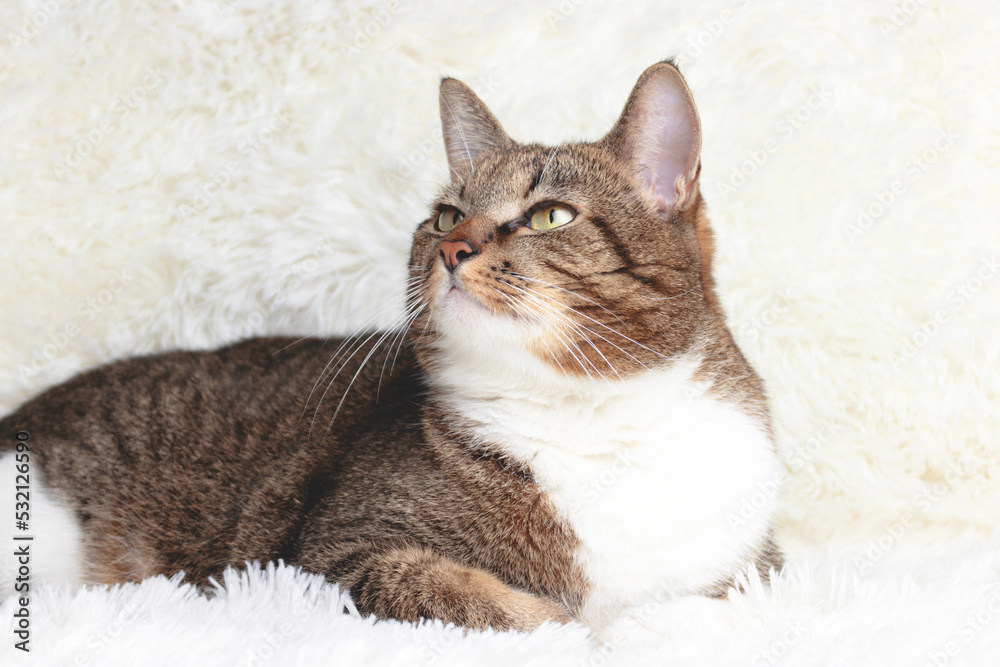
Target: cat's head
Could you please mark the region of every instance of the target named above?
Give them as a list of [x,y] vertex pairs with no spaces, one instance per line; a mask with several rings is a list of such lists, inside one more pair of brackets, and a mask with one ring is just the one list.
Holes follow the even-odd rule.
[[642,73],[617,123],[605,137],[593,143],[569,143],[554,147],[517,143],[506,134],[494,116],[470,89],[455,79],[442,80],[440,92],[441,120],[452,180],[436,201],[431,216],[416,230],[411,257],[411,308],[425,305],[410,328],[421,364],[432,365],[444,355],[463,353],[486,364],[531,357],[570,376],[617,378],[660,366],[696,346],[717,319],[718,308],[711,282],[711,237],[699,188],[701,134],[699,118],[689,89],[676,67],[664,61]]

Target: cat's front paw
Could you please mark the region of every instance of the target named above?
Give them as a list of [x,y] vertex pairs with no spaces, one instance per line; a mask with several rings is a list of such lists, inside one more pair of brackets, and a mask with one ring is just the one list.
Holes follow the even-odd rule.
[[548,621],[565,624],[572,620],[566,607],[553,599],[515,589],[487,571],[462,565],[423,547],[394,548],[372,556],[363,568],[354,573],[359,580],[350,591],[359,611],[383,618],[414,622],[424,619],[435,619],[474,630],[531,631]]
[[445,612],[452,617],[445,619],[470,628],[482,630],[488,628],[498,631],[514,630],[528,633],[546,622],[569,623],[572,619],[567,608],[554,599],[518,590],[503,583],[492,575],[480,570],[463,568],[461,574],[450,581],[446,597],[457,603]]

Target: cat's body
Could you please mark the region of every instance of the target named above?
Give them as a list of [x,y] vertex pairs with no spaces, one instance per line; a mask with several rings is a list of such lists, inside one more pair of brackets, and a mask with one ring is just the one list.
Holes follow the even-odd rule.
[[[197,583],[248,560],[282,559],[347,585],[362,611],[408,620],[429,616],[471,626],[528,629],[544,621],[576,618],[598,628],[627,606],[682,594],[720,595],[750,565],[765,573],[781,561],[770,539],[771,503],[732,524],[750,497],[777,475],[763,389],[728,333],[711,281],[711,239],[697,186],[700,131],[688,90],[672,65],[659,64],[643,74],[617,127],[601,142],[549,148],[513,144],[470,90],[450,79],[442,83],[442,118],[454,180],[414,237],[407,339],[357,337],[332,359],[335,342],[260,339],[207,353],[176,353],[128,361],[91,372],[49,391],[0,423],[1,448],[12,448],[17,430],[30,434],[37,575],[107,584],[182,570]],[[0,456],[0,483],[13,476],[13,453]],[[0,558],[0,586],[10,586],[12,564]]]

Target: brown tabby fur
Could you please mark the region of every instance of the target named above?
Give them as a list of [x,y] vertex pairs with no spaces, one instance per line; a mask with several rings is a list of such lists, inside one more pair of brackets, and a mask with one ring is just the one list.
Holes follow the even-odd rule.
[[[534,347],[542,362],[577,376],[626,377],[697,348],[705,355],[702,374],[710,390],[768,423],[763,388],[730,337],[711,280],[712,239],[697,182],[697,160],[670,215],[641,193],[637,175],[627,169],[628,125],[641,112],[634,92],[616,128],[598,143],[568,143],[557,149],[513,143],[468,88],[450,78],[442,82],[442,110],[449,139],[447,113],[470,131],[459,152],[453,139],[448,151],[455,177],[415,235],[410,262],[414,309],[423,305],[398,351],[389,339],[358,337],[329,365],[333,341],[256,339],[211,352],[178,352],[124,361],[86,373],[39,396],[0,423],[0,435],[28,430],[39,476],[73,509],[83,526],[89,581],[108,584],[182,570],[200,585],[229,565],[280,559],[348,586],[360,611],[405,620],[437,618],[473,628],[530,629],[549,619],[566,622],[580,609],[589,587],[574,559],[577,539],[533,480],[529,464],[471,443],[466,419],[438,395],[431,380],[448,353],[435,329],[433,295],[446,276],[438,248],[444,238],[468,242],[477,252],[462,274],[470,292],[498,314],[547,320],[576,345]],[[542,234],[525,228],[525,210],[541,201],[572,202],[582,221]],[[437,213],[447,206],[466,213],[464,223],[447,235],[434,229]],[[781,560],[770,542],[761,545],[756,560],[762,573]],[[599,332],[586,340],[583,326]],[[704,592],[717,594],[729,582]]]

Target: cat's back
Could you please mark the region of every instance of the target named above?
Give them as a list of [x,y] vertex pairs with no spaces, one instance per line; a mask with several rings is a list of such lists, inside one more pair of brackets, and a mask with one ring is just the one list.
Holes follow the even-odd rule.
[[[41,531],[38,551],[67,556],[49,565],[36,559],[36,571],[48,569],[56,578],[111,583],[184,569],[190,580],[203,581],[229,563],[280,558],[295,537],[311,499],[330,478],[330,470],[352,458],[358,432],[371,432],[373,422],[388,430],[417,422],[419,383],[410,352],[361,338],[346,340],[264,338],[249,340],[216,351],[168,353],[120,361],[82,374],[40,395],[0,422],[4,451],[15,446],[15,433],[27,438],[32,499],[30,531]],[[400,452],[380,451],[380,456],[405,456],[413,437],[390,440]],[[3,479],[15,472],[14,452],[0,453]]]
[[[387,397],[401,389],[392,385],[414,380],[409,351],[402,349],[390,359],[388,345],[374,346],[359,339],[273,338],[249,339],[218,350],[170,352],[122,360],[85,372],[40,394],[0,421],[2,432],[28,431],[34,439],[43,434],[53,442],[74,441],[74,448],[95,452],[112,444],[123,456],[138,455],[146,442],[150,450],[183,454],[187,450],[203,453],[208,449],[220,456],[233,449],[240,453],[232,458],[264,453],[247,449],[259,437],[278,434],[326,441],[378,407],[380,391]],[[42,459],[55,451],[50,446],[38,452]],[[362,361],[370,355],[367,366],[358,374]],[[336,411],[337,430],[330,429]]]

